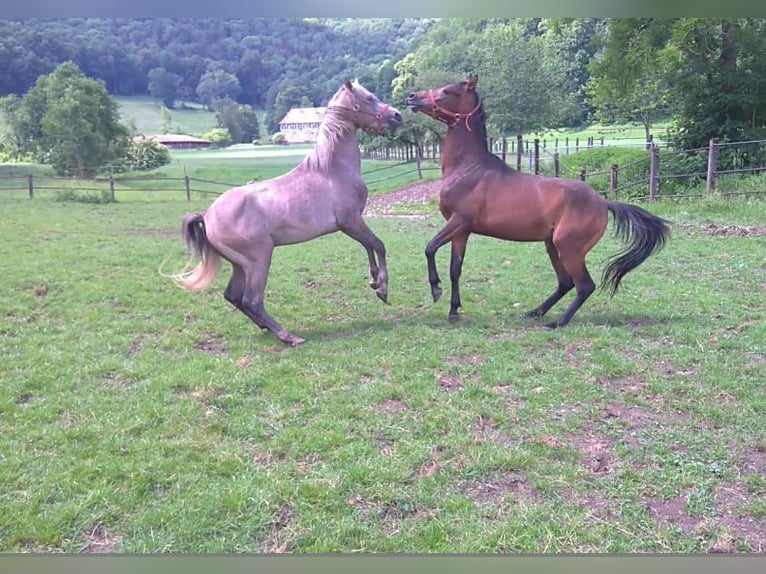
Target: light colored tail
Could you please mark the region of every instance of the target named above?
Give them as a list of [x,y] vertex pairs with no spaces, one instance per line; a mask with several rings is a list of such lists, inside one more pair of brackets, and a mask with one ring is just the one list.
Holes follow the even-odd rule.
[[172,275],[173,280],[181,287],[190,290],[203,290],[211,284],[220,271],[221,267],[221,258],[211,245],[207,237],[204,220],[202,214],[191,214],[184,217],[182,224],[183,238],[188,250],[196,254],[201,260],[195,268],[187,272]]

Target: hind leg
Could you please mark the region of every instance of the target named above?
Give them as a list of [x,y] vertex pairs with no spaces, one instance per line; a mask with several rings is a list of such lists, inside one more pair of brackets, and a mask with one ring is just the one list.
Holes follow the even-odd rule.
[[572,279],[576,291],[576,295],[573,301],[559,318],[546,326],[551,329],[566,326],[576,312],[595,290],[596,286],[589,273],[584,260],[586,254],[570,247],[563,247],[559,252],[562,265]]
[[382,301],[387,302],[387,276],[386,253],[385,247],[383,243],[372,231],[367,225],[360,215],[349,222],[345,222],[339,226],[340,230],[347,235],[361,244],[367,251],[370,269],[370,285],[375,291],[377,295]]
[[237,263],[232,262],[232,276],[223,297],[254,322],[259,328],[268,330],[284,343],[296,346],[306,341],[290,333],[286,330],[266,312],[264,304],[264,297],[266,282],[271,260],[271,247],[267,253],[263,253],[254,261],[250,260]]
[[557,277],[558,283],[557,287],[553,294],[546,299],[537,307],[525,313],[525,317],[542,317],[565,295],[574,287],[574,281],[564,267],[560,259],[557,248],[555,246],[551,238],[545,240],[546,249]]

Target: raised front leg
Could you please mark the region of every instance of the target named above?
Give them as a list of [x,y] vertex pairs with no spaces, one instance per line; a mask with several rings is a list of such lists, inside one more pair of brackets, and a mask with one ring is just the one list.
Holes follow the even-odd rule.
[[376,294],[383,302],[387,302],[387,275],[386,252],[384,244],[371,230],[361,216],[349,222],[345,222],[340,226],[340,230],[347,235],[361,244],[367,251],[370,268],[370,286],[375,290]]

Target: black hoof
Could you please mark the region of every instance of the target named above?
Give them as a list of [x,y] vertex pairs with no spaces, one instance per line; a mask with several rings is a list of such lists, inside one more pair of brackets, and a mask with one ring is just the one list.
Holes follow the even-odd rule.
[[448,322],[450,323],[454,323],[460,320],[461,316],[457,313],[450,313],[448,317]]

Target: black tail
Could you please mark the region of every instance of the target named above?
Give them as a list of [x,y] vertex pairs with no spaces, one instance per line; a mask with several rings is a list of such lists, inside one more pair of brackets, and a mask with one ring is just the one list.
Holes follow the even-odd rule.
[[612,201],[607,201],[608,209],[612,212],[616,225],[615,236],[629,244],[626,248],[609,259],[606,267],[603,271],[601,289],[609,288],[613,297],[617,292],[621,281],[625,275],[644,261],[651,255],[661,249],[670,237],[670,230],[666,220],[652,214],[640,207]]
[[189,254],[194,254],[201,258],[207,249],[208,243],[203,215],[196,212],[196,214],[189,214],[184,217],[182,221],[182,228],[183,240]]

